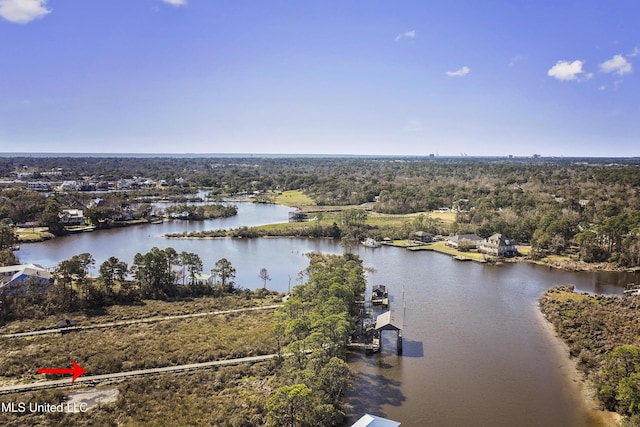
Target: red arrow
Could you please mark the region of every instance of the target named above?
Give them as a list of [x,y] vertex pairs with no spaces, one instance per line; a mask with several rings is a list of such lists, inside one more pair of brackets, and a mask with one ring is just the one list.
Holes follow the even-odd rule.
[[73,368],[38,368],[38,374],[73,374],[72,383],[74,383],[76,379],[87,371],[81,367],[72,359],[72,364]]

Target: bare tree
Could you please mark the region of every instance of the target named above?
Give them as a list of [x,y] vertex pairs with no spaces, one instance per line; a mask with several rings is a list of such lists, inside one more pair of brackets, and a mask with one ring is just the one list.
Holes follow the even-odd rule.
[[259,274],[260,279],[263,280],[263,288],[266,289],[266,285],[267,281],[271,280],[271,277],[270,277],[267,269],[263,267],[260,271]]

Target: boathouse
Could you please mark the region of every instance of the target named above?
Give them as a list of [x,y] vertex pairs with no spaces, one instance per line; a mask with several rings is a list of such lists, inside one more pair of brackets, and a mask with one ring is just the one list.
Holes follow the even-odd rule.
[[397,354],[402,354],[402,333],[403,319],[401,315],[390,310],[377,316],[376,320],[375,329],[379,335],[382,331],[392,330],[397,332]]
[[307,213],[302,211],[298,209],[298,210],[293,211],[289,212],[289,222],[305,222],[309,221],[309,218]]

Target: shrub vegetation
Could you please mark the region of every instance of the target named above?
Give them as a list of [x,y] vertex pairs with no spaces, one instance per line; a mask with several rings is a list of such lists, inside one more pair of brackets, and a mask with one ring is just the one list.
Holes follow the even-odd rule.
[[640,319],[637,312],[640,307],[640,297],[608,297],[574,293],[573,286],[563,286],[550,289],[540,298],[540,306],[548,321],[552,323],[558,334],[568,345],[571,356],[577,358],[578,366],[595,386],[596,392],[604,408],[628,416],[637,418],[640,414]]

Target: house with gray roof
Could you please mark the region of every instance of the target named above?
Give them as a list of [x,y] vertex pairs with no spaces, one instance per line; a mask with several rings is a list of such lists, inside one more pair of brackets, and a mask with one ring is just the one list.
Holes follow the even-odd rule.
[[450,236],[447,240],[446,244],[449,246],[457,249],[461,246],[465,246],[468,248],[476,248],[478,244],[482,239],[481,237],[475,234],[462,234],[458,235]]
[[517,249],[513,240],[506,237],[499,233],[496,233],[480,242],[477,245],[478,252],[500,257],[513,257],[517,255]]

